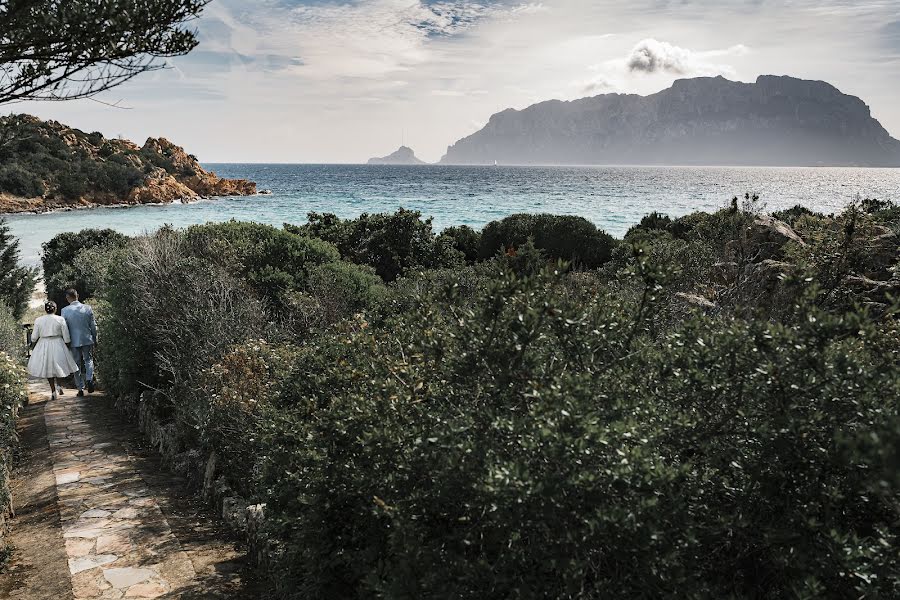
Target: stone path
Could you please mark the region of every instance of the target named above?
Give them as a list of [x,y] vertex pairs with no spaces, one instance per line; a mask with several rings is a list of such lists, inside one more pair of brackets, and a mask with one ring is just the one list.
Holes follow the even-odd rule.
[[110,432],[95,432],[84,416],[84,402],[71,392],[46,407],[45,417],[59,499],[61,523],[75,599],[157,598],[189,584],[196,575],[190,562],[180,547],[158,505],[138,474],[133,463],[117,439],[110,439]]
[[[59,543],[63,543],[73,599],[186,598],[241,598],[257,597],[242,593],[239,577],[234,576],[240,567],[240,556],[224,540],[198,540],[194,530],[203,530],[205,515],[191,513],[188,518],[174,514],[177,499],[147,471],[146,459],[135,451],[136,432],[120,418],[101,394],[78,399],[72,390],[57,400],[44,403],[43,413],[57,499],[58,521],[46,525],[57,527]],[[30,389],[33,401],[46,401],[46,383],[36,383]],[[176,519],[176,535],[161,505]],[[9,597],[30,597],[27,592]],[[179,539],[179,535],[188,542],[186,547]]]

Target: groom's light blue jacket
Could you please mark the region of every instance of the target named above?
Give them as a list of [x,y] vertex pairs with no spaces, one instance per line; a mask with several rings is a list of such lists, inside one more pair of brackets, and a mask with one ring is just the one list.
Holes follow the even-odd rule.
[[93,311],[91,307],[80,302],[76,301],[63,308],[61,313],[67,324],[70,335],[72,348],[95,345],[97,338],[97,330],[96,323]]

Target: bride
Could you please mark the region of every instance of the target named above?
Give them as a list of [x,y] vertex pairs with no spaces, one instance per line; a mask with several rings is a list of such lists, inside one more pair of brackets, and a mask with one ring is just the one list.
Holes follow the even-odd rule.
[[[66,344],[70,343],[69,331],[65,320],[61,317],[56,315],[57,306],[55,302],[49,300],[44,306],[47,314],[35,320],[32,336],[32,341],[35,345],[28,366],[29,374],[34,377],[48,379],[51,391],[51,399],[56,401],[57,395],[56,379],[66,377],[79,370]],[[58,393],[63,394],[61,385]]]

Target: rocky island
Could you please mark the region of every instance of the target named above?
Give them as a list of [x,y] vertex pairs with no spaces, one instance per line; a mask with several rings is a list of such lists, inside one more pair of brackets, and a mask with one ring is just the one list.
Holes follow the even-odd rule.
[[829,83],[776,76],[761,76],[753,83],[732,82],[722,77],[677,80],[671,88],[649,96],[629,94],[607,94],[566,102],[552,99],[521,110],[507,109],[492,116],[484,128],[450,146],[441,164],[503,164],[656,165],[813,166],[851,166],[900,167],[900,145],[871,114],[869,107],[860,99],[843,93]]
[[410,148],[406,146],[401,146],[398,150],[387,156],[383,157],[377,157],[369,159],[367,164],[372,165],[421,165],[428,164],[416,157],[414,151]]
[[164,138],[150,138],[141,146],[124,139],[108,139],[99,133],[86,133],[55,121],[44,121],[29,115],[0,116],[0,213],[38,212],[65,208],[163,203],[194,200],[202,197],[254,195],[257,191],[255,182],[221,178],[201,167],[196,157]]

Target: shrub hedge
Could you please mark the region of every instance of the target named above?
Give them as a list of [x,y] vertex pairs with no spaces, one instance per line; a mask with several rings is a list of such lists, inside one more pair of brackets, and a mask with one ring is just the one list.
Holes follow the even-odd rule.
[[516,214],[488,224],[482,231],[479,246],[479,258],[486,259],[512,248],[516,248],[531,239],[536,247],[544,252],[550,261],[563,260],[588,269],[600,267],[609,260],[616,245],[615,239],[582,217],[544,214]]
[[309,213],[309,222],[304,226],[285,225],[286,229],[292,232],[322,239],[335,245],[344,259],[359,264],[371,266],[383,280],[389,282],[416,269],[445,267],[459,265],[463,262],[462,253],[454,248],[454,242],[448,237],[436,235],[432,228],[432,219],[421,219],[421,213],[400,208],[397,212],[371,215],[365,213],[355,219],[343,220],[332,214]]
[[123,247],[128,241],[128,237],[111,229],[85,229],[78,232],[67,232],[59,234],[42,245],[42,262],[44,282],[48,298],[56,302],[60,310],[67,305],[65,291],[70,288],[75,288],[79,293],[81,299],[85,300],[93,297],[102,285],[101,279],[106,269],[94,260],[106,250]]

